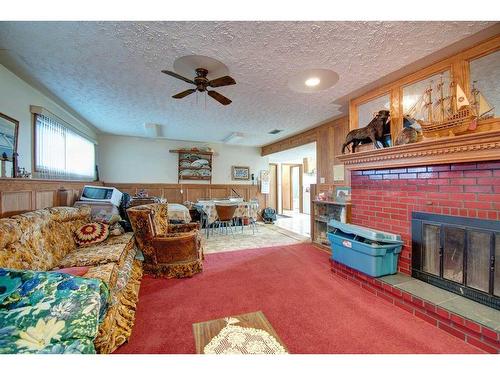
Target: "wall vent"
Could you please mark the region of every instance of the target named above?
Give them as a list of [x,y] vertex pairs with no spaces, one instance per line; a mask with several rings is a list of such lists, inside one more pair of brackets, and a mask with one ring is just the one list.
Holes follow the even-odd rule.
[[279,133],[283,131],[284,130],[277,129],[275,129],[271,131],[267,134],[271,134],[274,135]]

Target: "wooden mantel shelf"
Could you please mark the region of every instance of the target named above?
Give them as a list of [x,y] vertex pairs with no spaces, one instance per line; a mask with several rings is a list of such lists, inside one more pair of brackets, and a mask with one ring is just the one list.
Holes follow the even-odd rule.
[[471,162],[481,161],[500,160],[500,127],[499,129],[450,137],[425,140],[417,143],[359,152],[359,153],[341,155],[337,158],[342,162],[348,170],[361,170],[426,165]]

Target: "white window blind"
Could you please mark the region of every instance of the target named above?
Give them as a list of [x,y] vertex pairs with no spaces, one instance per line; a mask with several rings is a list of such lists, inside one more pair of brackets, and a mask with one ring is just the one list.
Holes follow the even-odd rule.
[[40,178],[68,179],[95,179],[95,144],[91,141],[75,132],[62,124],[55,119],[41,114],[35,114],[35,168]]

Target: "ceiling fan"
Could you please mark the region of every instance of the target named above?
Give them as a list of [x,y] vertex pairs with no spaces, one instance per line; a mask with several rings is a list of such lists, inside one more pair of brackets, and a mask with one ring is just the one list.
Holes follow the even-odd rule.
[[226,105],[230,104],[232,101],[218,92],[206,89],[209,87],[218,87],[232,85],[236,84],[236,82],[231,76],[225,76],[210,80],[207,79],[208,70],[203,68],[195,68],[196,76],[193,80],[184,77],[174,72],[166,70],[162,70],[163,73],[192,84],[197,87],[193,89],[189,89],[172,96],[174,99],[181,99],[197,91],[202,92],[206,91],[208,95],[220,103]]

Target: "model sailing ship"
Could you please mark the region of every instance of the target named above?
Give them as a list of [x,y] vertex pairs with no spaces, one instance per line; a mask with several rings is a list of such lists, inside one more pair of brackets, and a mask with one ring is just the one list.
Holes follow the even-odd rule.
[[469,100],[460,86],[452,81],[449,86],[449,94],[445,95],[444,83],[441,76],[440,81],[437,86],[438,95],[437,99],[433,99],[432,90],[432,81],[429,87],[419,99],[406,113],[404,117],[414,119],[421,127],[423,136],[427,138],[434,137],[452,136],[476,129],[478,119],[482,119],[493,116],[493,108],[475,86],[475,81],[471,90],[472,98],[472,104]]

